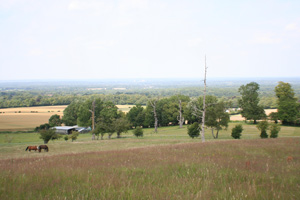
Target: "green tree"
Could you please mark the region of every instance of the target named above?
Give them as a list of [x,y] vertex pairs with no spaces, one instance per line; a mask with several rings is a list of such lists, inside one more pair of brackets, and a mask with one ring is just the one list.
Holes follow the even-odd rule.
[[137,137],[143,137],[143,129],[141,127],[137,127],[137,128],[133,130],[133,134]]
[[56,133],[55,129],[49,129],[47,130],[40,130],[39,135],[40,133],[40,140],[41,138],[44,142],[44,144],[46,144],[51,140],[55,140],[61,138],[61,135]]
[[271,112],[269,115],[270,120],[272,120],[277,124],[279,119],[278,112]]
[[188,125],[187,132],[188,130],[188,134],[191,138],[198,137],[199,137],[201,128],[200,129],[199,123],[195,122],[191,125],[189,127]]
[[299,116],[300,110],[299,112],[300,107],[298,102],[297,104],[297,98],[294,97],[295,94],[294,91],[289,83],[279,82],[279,83],[275,88],[275,92],[278,99],[278,119],[280,119],[282,123],[282,124],[286,125],[290,124],[294,124]]
[[[226,111],[226,107],[224,102],[219,102],[217,103],[209,105],[209,103],[206,110],[206,118],[205,122],[206,126],[211,128],[213,138],[218,138],[219,131],[223,129],[223,128],[226,130],[228,126],[228,124],[230,120],[229,114]],[[215,137],[213,130],[216,129],[217,131],[216,135]]]
[[124,117],[120,117],[122,118],[119,118],[113,121],[113,126],[115,130],[115,131],[117,134],[117,138],[120,138],[121,137],[121,133],[124,132],[126,133],[130,128],[130,124],[128,120]]
[[262,106],[259,105],[259,96],[258,92],[259,88],[259,84],[255,83],[256,82],[252,82],[246,85],[247,86],[243,85],[238,90],[241,95],[242,95],[241,99],[238,100],[239,105],[242,110],[241,112],[242,116],[246,118],[248,120],[254,120],[254,124],[256,124],[256,121],[262,119],[264,119],[266,116],[265,112]]
[[268,130],[269,125],[268,121],[260,121],[256,127],[261,131],[260,137],[263,138],[268,138],[267,130]]
[[47,123],[43,124],[42,124],[34,129],[34,131],[39,132],[41,130],[48,130],[51,126]]
[[128,112],[126,116],[130,123],[135,127],[139,126],[143,126],[144,124],[145,119],[145,115],[144,108],[139,104],[131,108],[129,112]]
[[101,139],[103,139],[104,134],[107,133],[109,139],[111,138],[112,134],[116,132],[116,130],[114,126],[114,121],[121,116],[118,115],[118,108],[111,102],[104,102],[103,107],[104,108],[100,111],[99,116],[97,119],[96,128],[94,133],[98,136],[100,132],[101,136]]
[[51,127],[60,126],[61,126],[62,122],[59,115],[55,114],[56,115],[52,115],[49,119],[49,124]]
[[62,122],[67,126],[72,126],[77,125],[78,111],[80,106],[80,102],[76,101],[74,101],[66,107],[63,112]]
[[271,133],[270,136],[270,138],[277,138],[278,136],[278,134],[281,129],[279,125],[277,124],[270,124],[269,129]]
[[69,136],[69,137],[72,141],[72,142],[76,140],[79,135],[80,134],[76,131],[72,131],[72,132]]
[[235,139],[240,139],[242,131],[243,131],[243,128],[241,124],[236,125],[233,129],[232,127],[232,132],[231,136]]

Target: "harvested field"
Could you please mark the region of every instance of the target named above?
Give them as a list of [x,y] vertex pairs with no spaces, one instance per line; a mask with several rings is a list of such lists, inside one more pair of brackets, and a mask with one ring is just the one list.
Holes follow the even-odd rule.
[[[57,114],[61,116],[62,117],[63,116],[63,112],[67,105],[63,105],[61,106],[46,106],[30,107],[8,108],[0,109],[0,131],[19,131],[32,130],[36,127],[42,124],[47,123],[49,119],[52,115]],[[119,109],[123,111],[124,112],[128,112],[132,106],[133,105],[117,105]]]

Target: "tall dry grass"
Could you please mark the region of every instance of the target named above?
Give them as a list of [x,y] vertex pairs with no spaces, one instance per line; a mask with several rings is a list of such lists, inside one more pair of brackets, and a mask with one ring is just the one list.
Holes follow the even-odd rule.
[[280,138],[273,139],[236,140],[172,145],[133,149],[71,154],[33,158],[25,158],[0,160],[0,199],[297,199],[300,195],[300,155],[300,138]]

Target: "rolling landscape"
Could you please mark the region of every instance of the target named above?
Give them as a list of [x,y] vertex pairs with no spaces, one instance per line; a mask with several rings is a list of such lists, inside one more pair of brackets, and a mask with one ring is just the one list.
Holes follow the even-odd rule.
[[295,200],[300,199],[300,14],[300,1],[290,0],[259,0],[227,1],[189,0],[183,1],[161,0],[62,0],[58,1],[44,0],[10,0],[0,2],[0,200],[99,200],[236,200],[269,200],[274,199]]
[[[299,177],[300,158],[298,154],[300,146],[300,126],[281,126],[278,138],[260,139],[260,132],[252,121],[247,120],[239,113],[232,113],[227,127],[221,130],[217,139],[212,135],[210,127],[206,127],[205,134],[206,143],[201,142],[200,137],[192,138],[187,134],[189,125],[184,125],[181,129],[179,125],[163,126],[159,127],[156,134],[154,127],[144,128],[143,137],[134,136],[134,128],[122,133],[120,139],[113,135],[110,140],[108,135],[104,135],[104,139],[92,140],[91,132],[78,135],[75,141],[61,139],[48,141],[49,152],[41,151],[24,151],[27,146],[44,144],[38,131],[34,131],[35,127],[48,122],[49,118],[54,115],[62,117],[68,105],[53,105],[51,106],[37,106],[6,108],[0,108],[0,170],[1,184],[0,199],[7,199],[123,199],[267,199],[296,199],[300,194],[298,189],[300,181]],[[231,136],[233,127],[242,123],[243,130],[240,140],[236,140]],[[127,114],[137,105],[117,105],[118,110]],[[233,86],[221,87],[223,92],[237,90],[238,82]],[[267,89],[259,96],[271,98],[273,91]],[[14,93],[22,88],[11,88],[12,91],[2,90],[2,94]],[[268,115],[273,112],[277,112],[277,108],[267,108],[264,112]],[[65,94],[56,95],[56,90],[49,91],[57,98]],[[122,94],[116,92],[104,95],[118,96]],[[41,94],[32,92],[31,98],[35,98]],[[192,91],[197,89],[196,85],[191,88],[181,88]],[[72,91],[72,86],[68,86],[64,92]],[[229,95],[217,99],[231,99]],[[169,86],[164,86],[163,90],[173,89]],[[292,86],[298,91],[298,83]],[[213,90],[218,95],[217,85]],[[171,98],[165,95],[161,100]],[[147,92],[160,90],[155,88]],[[270,87],[262,84],[262,88]],[[142,107],[147,109],[147,104]],[[35,91],[31,89],[26,92]],[[136,93],[126,95],[135,95]]]

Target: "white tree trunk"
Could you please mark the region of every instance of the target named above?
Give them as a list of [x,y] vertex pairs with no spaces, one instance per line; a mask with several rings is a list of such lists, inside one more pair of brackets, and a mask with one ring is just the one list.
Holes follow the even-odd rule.
[[151,105],[153,108],[154,118],[155,122],[154,125],[155,129],[155,133],[159,132],[157,130],[158,124],[158,120],[156,110],[156,106],[157,100],[151,100],[149,101]]
[[183,127],[184,119],[184,118],[182,114],[182,102],[179,98],[179,120],[177,116],[177,118],[178,121],[181,129]]
[[206,75],[207,71],[206,60],[206,55],[205,57],[205,66],[204,81],[204,89],[203,104],[202,122],[201,133],[201,138],[202,142],[205,142],[205,118],[206,106],[205,102],[206,94]]

